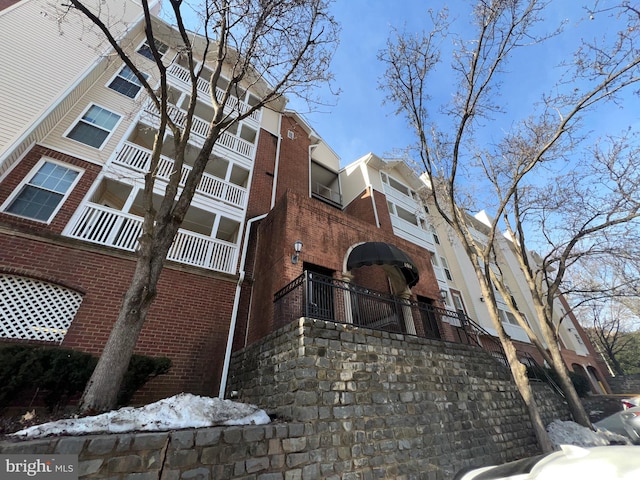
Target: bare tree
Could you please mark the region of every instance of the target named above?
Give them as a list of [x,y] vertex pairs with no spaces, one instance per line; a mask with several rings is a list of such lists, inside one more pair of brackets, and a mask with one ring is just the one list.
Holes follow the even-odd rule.
[[[431,16],[433,27],[430,33],[417,35],[396,34],[380,57],[388,66],[381,87],[387,89],[389,99],[415,130],[417,142],[412,151],[420,160],[416,168],[426,172],[430,187],[430,199],[440,215],[456,234],[473,265],[494,327],[505,350],[513,376],[529,412],[536,435],[543,450],[548,452],[551,447],[522,364],[518,361],[516,349],[505,332],[498,313],[494,288],[510,303],[513,314],[554,369],[562,373],[562,384],[575,420],[586,426],[591,425],[570,381],[557,344],[557,331],[553,328],[554,308],[565,271],[575,258],[578,246],[588,251],[587,242],[608,229],[633,220],[638,214],[634,182],[626,183],[629,170],[614,168],[606,178],[612,181],[606,187],[611,197],[611,209],[592,218],[576,218],[572,234],[559,240],[543,231],[541,241],[554,240],[557,248],[538,265],[529,254],[526,233],[526,224],[534,214],[535,200],[549,199],[548,185],[540,184],[538,172],[548,178],[561,178],[562,167],[586,137],[579,121],[598,106],[636,83],[640,58],[634,46],[634,37],[638,35],[637,18],[630,9],[621,8],[620,31],[612,43],[583,43],[571,63],[564,66],[565,77],[554,90],[554,95],[543,98],[541,111],[534,109],[496,145],[474,146],[474,135],[482,122],[499,115],[504,110],[498,99],[497,88],[503,80],[506,62],[528,46],[537,45],[555,36],[559,29],[540,36],[540,22],[548,3],[536,0],[479,0],[473,8],[474,37],[468,42],[450,34],[446,12]],[[525,273],[543,335],[538,339],[514,304],[500,272],[500,231],[506,227],[511,236],[511,245]],[[430,79],[439,65],[442,42],[446,36],[454,37],[453,71],[457,76],[453,98],[440,109],[429,96]],[[545,205],[539,205],[538,215],[563,226],[561,202],[575,192],[588,199],[588,190],[571,188],[579,180],[568,175],[561,188],[552,189],[558,206],[551,216]],[[495,215],[484,228],[485,239],[479,239],[471,230],[470,214],[477,204],[490,202],[485,191],[491,191]],[[471,179],[483,187],[473,189]],[[555,267],[556,273],[552,280],[549,274]]]
[[[123,300],[118,317],[95,370],[82,397],[80,408],[83,412],[108,410],[115,406],[118,391],[149,309],[157,295],[157,286],[169,249],[184,218],[206,166],[211,160],[212,150],[222,133],[244,118],[289,93],[312,99],[313,88],[331,79],[329,65],[337,40],[338,26],[328,12],[328,2],[324,0],[209,0],[197,3],[170,1],[166,16],[178,34],[173,46],[186,60],[190,90],[190,101],[185,114],[179,118],[172,114],[167,78],[167,68],[157,47],[158,23],[153,17],[147,0],[140,1],[144,12],[144,29],[148,45],[155,61],[157,84],[150,84],[146,75],[137,67],[135,59],[110,26],[103,2],[71,0],[65,6],[80,12],[94,24],[124,63],[129,67],[143,87],[159,116],[159,127],[155,136],[150,166],[145,176],[144,193],[144,222],[137,252],[135,272]],[[180,173],[171,175],[159,205],[154,205],[153,200],[157,169],[165,133],[170,133],[174,143],[175,172],[182,172],[198,98],[197,83],[203,81],[209,84],[209,101],[214,113],[204,142],[182,186]],[[240,109],[240,102],[233,102],[233,97],[241,98],[246,90],[258,91],[259,99],[247,109]],[[195,12],[200,23],[191,28],[200,34],[189,31],[184,19],[190,11]],[[228,81],[221,94],[215,92],[223,73]],[[205,63],[211,72],[210,77],[203,77]],[[236,106],[225,114],[225,105]]]
[[592,325],[586,328],[587,333],[594,343],[598,345],[616,374],[621,375],[626,374],[619,359],[619,355],[630,346],[633,341],[633,337],[626,335],[630,321],[629,312],[622,304],[615,302],[607,302],[607,304],[599,303],[592,304],[587,307],[592,318]]

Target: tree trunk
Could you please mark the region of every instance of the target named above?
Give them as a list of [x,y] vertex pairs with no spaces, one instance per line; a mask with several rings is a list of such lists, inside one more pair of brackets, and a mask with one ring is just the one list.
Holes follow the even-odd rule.
[[124,298],[116,321],[97,364],[80,400],[79,411],[84,414],[93,414],[115,409],[123,377],[127,370],[137,342],[148,312],[156,296],[156,289],[162,270],[162,266],[174,236],[168,239],[165,234],[164,240],[140,241],[140,248],[134,276]]
[[[498,334],[499,339],[505,353],[513,379],[524,403],[527,409],[537,441],[543,453],[548,453],[554,451],[553,446],[544,425],[526,372],[526,368],[520,361],[517,355],[517,351],[510,338],[506,333],[499,316],[496,302],[492,292],[490,282],[483,274],[479,266],[475,265],[476,269],[476,275],[479,281],[484,298],[487,299],[487,305],[489,316]],[[484,261],[485,265],[488,265],[489,261]]]
[[565,399],[575,422],[583,426],[593,430],[593,426],[581,400],[580,399],[570,378],[559,349],[556,343],[549,343],[549,349],[553,362],[552,366],[555,372],[557,373],[561,388],[565,395]]
[[532,426],[540,447],[543,453],[548,453],[554,450],[553,446],[541,417],[526,371],[526,367],[519,361],[515,347],[506,334],[501,324],[499,324],[498,332],[501,343],[505,352],[514,381],[523,400],[528,411]]

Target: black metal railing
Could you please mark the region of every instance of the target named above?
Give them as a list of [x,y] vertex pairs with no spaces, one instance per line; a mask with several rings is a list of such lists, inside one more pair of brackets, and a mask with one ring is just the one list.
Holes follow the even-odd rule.
[[[499,363],[508,368],[508,362],[503,347],[497,338],[461,311],[453,311],[426,303],[406,300],[392,295],[371,290],[345,281],[308,271],[304,271],[302,275],[274,294],[274,321],[277,329],[301,317],[305,317],[341,323],[347,323],[367,328],[413,335],[435,339],[442,339],[441,325],[444,320],[451,326],[457,342],[479,347],[486,351]],[[562,391],[529,353],[518,351],[518,357],[527,365],[533,367],[527,370],[543,375],[540,379],[550,384],[552,388],[562,395]]]
[[[476,335],[472,337],[475,343],[482,348],[487,351],[499,362],[508,367],[508,362],[504,350],[500,341],[471,319],[467,317],[467,322],[471,328],[469,330],[475,331]],[[525,351],[516,350],[519,359],[527,368],[527,374],[530,380],[537,380],[546,382],[558,394],[564,398],[565,394],[545,369],[541,367],[533,356]]]
[[407,300],[388,294],[379,292],[341,280],[307,271],[274,295],[276,328],[282,326],[300,317],[305,317],[342,323],[347,323],[371,329],[408,334],[437,339],[441,338],[440,322],[443,317],[450,316],[458,320],[459,314],[424,303]]

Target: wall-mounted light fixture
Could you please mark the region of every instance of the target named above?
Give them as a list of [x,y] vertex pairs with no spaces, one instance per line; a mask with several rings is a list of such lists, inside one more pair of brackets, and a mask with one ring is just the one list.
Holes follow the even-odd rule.
[[447,297],[448,295],[447,290],[443,289],[440,289],[440,294],[442,301],[446,303]]
[[303,244],[301,240],[296,240],[294,244],[294,251],[295,253],[291,256],[291,260],[292,264],[297,264],[299,259],[299,256],[303,246]]
[[484,300],[485,302],[484,297],[480,297],[480,302],[484,302]]

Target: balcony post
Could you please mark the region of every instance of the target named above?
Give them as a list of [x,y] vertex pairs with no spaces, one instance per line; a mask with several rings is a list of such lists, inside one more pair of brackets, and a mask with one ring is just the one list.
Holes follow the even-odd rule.
[[411,307],[409,302],[410,302],[411,291],[407,286],[399,295],[401,306],[402,315],[404,320],[405,325],[406,333],[413,335],[417,335]]
[[348,272],[343,272],[342,277],[342,281],[346,284],[347,288],[344,290],[343,299],[345,319],[345,323],[353,324],[353,319],[352,304],[350,283],[353,279],[353,275]]

